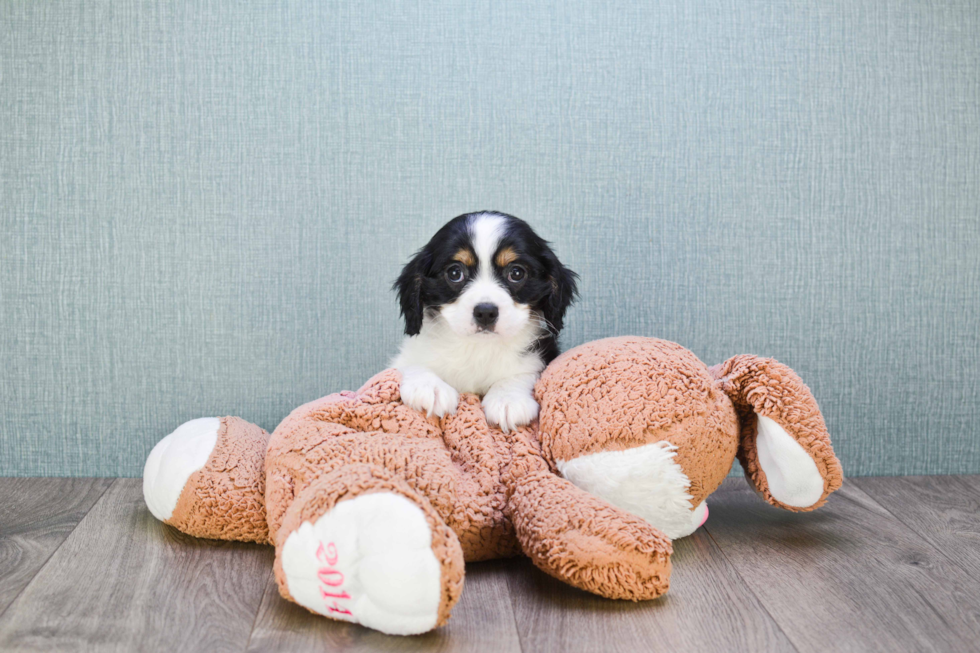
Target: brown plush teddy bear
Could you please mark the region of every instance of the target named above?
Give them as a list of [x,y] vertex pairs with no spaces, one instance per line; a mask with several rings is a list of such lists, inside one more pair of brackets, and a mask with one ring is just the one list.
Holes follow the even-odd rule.
[[282,596],[317,613],[395,634],[418,634],[444,624],[463,587],[464,562],[526,554],[540,569],[572,585],[608,598],[642,600],[658,597],[669,588],[671,540],[690,534],[707,519],[706,497],[720,485],[737,455],[750,482],[770,504],[795,511],[814,510],[842,483],[842,473],[814,398],[795,373],[773,360],[741,355],[710,369],[680,345],[652,338],[624,337],[591,342],[564,353],[544,371],[534,391],[541,413],[536,424],[508,433],[487,425],[478,396],[462,395],[456,414],[431,419],[399,402],[399,373],[388,369],[369,380],[359,391],[333,394],[295,409],[271,434],[236,417],[207,418],[186,423],[155,445],[144,470],[144,498],[153,515],[194,536],[272,543],[276,546],[275,575]]

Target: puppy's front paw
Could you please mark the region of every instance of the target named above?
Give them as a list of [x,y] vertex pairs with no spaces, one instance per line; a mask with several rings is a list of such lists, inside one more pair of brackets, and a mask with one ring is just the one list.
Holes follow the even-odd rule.
[[482,403],[488,423],[499,426],[504,432],[509,432],[520,426],[528,424],[538,416],[539,406],[531,394],[526,390],[492,388],[484,397]]
[[402,372],[402,380],[400,386],[401,401],[406,405],[430,416],[435,415],[439,417],[455,413],[459,400],[459,393],[452,387],[432,372],[427,370],[415,370],[407,369]]

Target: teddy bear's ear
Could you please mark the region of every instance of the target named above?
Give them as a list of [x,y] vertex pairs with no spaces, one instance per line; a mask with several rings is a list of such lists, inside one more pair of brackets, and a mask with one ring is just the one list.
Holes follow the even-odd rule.
[[829,494],[841,487],[843,479],[842,467],[834,452],[819,408],[809,389],[791,369],[774,360],[748,355],[734,357],[710,370],[735,405],[740,421],[740,441],[737,455],[750,483],[770,504],[793,511],[809,511],[821,506]]
[[410,336],[420,334],[423,318],[423,308],[421,294],[423,277],[431,263],[431,256],[427,250],[423,249],[416,253],[409,263],[404,267],[400,275],[393,285],[393,289],[397,292],[401,313],[405,320],[405,333]]

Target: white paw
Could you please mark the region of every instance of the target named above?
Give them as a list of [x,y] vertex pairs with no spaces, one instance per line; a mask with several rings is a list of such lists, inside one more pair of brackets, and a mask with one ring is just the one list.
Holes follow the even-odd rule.
[[383,492],[364,495],[340,503],[313,523],[305,522],[288,537],[282,549],[281,561],[289,593],[301,605],[315,612],[332,618],[361,624],[388,634],[408,635],[426,632],[436,625],[442,592],[440,564],[431,549],[431,532],[423,512],[409,500],[398,494]]
[[528,424],[538,416],[539,405],[528,390],[500,389],[492,387],[483,398],[482,403],[488,423],[499,426],[504,432],[509,432],[520,426]]
[[190,476],[204,466],[215,446],[221,422],[220,418],[200,418],[186,422],[158,442],[147,457],[143,473],[143,490],[145,503],[153,515],[162,522],[171,517],[181,493]]
[[459,394],[455,389],[429,370],[406,369],[402,373],[402,380],[400,386],[401,399],[404,404],[427,415],[440,417],[455,413],[459,400]]

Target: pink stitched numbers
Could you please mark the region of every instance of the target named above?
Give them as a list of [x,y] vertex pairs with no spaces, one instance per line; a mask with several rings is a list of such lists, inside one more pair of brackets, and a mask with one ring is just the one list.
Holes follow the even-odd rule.
[[[353,617],[352,612],[338,604],[338,600],[348,600],[352,597],[345,591],[331,591],[343,584],[344,576],[342,572],[334,568],[338,561],[338,553],[335,545],[332,541],[325,546],[321,541],[316,553],[316,558],[323,565],[318,568],[317,576],[321,584],[319,590],[329,612]],[[332,604],[327,602],[332,599]]]
[[331,542],[325,548],[322,542],[320,542],[316,555],[318,560],[330,566],[336,565],[338,558],[335,544]]

